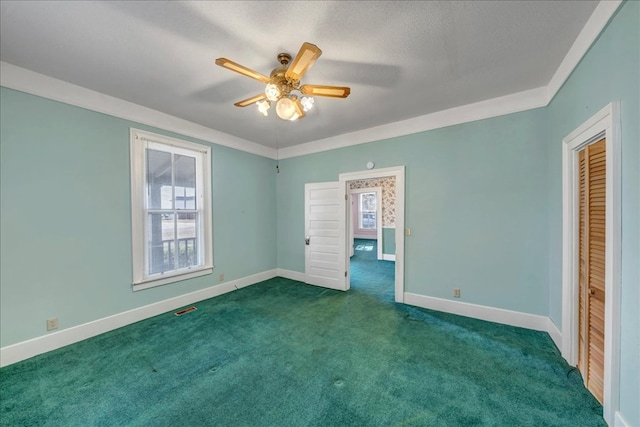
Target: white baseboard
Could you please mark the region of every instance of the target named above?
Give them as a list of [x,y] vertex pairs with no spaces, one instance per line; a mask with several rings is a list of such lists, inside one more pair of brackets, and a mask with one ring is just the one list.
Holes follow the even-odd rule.
[[290,270],[278,268],[277,271],[277,276],[282,277],[293,280],[303,282],[305,282],[305,273],[298,272]]
[[617,410],[615,414],[614,427],[631,427],[631,425],[626,422],[626,421],[620,413]]
[[181,307],[214,297],[276,277],[277,269],[267,271],[219,284],[197,291],[175,297],[137,308],[93,321],[19,343],[0,348],[0,367],[6,366],[92,337]]
[[396,259],[396,258],[395,254],[383,254],[383,256],[382,260],[389,261],[395,261]]
[[550,336],[559,351],[561,351],[562,347],[562,334],[553,321],[549,318],[547,318],[547,328],[546,330]]
[[429,309],[470,317],[483,320],[504,324],[536,330],[548,332],[548,317],[485,306],[420,295],[404,292],[404,302],[407,304]]

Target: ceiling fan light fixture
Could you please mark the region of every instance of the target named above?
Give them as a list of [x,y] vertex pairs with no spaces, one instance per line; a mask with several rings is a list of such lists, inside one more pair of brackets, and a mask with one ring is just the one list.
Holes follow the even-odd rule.
[[300,98],[300,103],[302,106],[304,112],[306,112],[312,109],[314,104],[314,98],[306,96],[304,96]]
[[276,84],[270,83],[268,85],[267,83],[265,90],[265,94],[268,100],[271,101],[276,101],[280,98],[281,92],[280,94],[280,90]]
[[276,112],[279,117],[284,120],[289,120],[293,117],[296,112],[296,105],[293,99],[286,97],[282,97],[277,101],[276,106]]
[[280,53],[277,58],[281,65],[272,70],[269,77],[234,62],[226,58],[216,58],[216,65],[265,83],[266,87],[262,93],[235,103],[235,107],[245,107],[256,102],[259,112],[268,117],[268,110],[274,102],[276,113],[281,120],[296,120],[305,117],[305,113],[313,108],[314,100],[311,96],[346,98],[350,93],[350,88],[324,85],[300,85],[301,79],[322,53],[318,47],[305,41],[294,59],[287,53]]
[[257,102],[258,109],[260,113],[261,113],[265,116],[268,116],[268,110],[270,107],[270,102],[266,100],[261,101]]

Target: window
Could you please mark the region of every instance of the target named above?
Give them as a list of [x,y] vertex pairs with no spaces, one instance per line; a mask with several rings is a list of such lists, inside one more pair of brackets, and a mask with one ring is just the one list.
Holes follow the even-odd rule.
[[376,230],[376,192],[367,192],[365,193],[360,193],[359,198],[359,210],[360,214],[359,221],[359,228],[363,230]]
[[210,147],[132,129],[131,134],[131,183],[132,207],[133,287],[137,290],[211,273],[213,268],[212,257],[211,204],[211,166]]

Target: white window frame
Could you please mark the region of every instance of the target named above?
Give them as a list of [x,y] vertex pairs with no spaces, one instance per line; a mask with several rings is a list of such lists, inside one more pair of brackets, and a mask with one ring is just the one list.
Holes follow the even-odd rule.
[[[130,132],[132,233],[133,290],[136,291],[213,273],[213,256],[211,188],[211,147],[132,128]],[[199,265],[160,273],[152,274],[147,274],[148,246],[146,242],[147,219],[146,174],[146,148],[151,145],[170,147],[177,152],[188,152],[192,155],[199,154],[196,160],[196,167],[197,181],[196,196],[198,211],[201,218],[199,222],[197,232]]]
[[[366,231],[372,231],[377,230],[377,226],[378,206],[379,201],[378,198],[378,192],[374,190],[375,191],[368,191],[362,192],[358,194],[358,220],[359,230]],[[376,209],[372,211],[363,209],[363,198],[362,200],[364,194],[374,194],[376,201]],[[364,228],[363,225],[364,221],[363,220],[363,214],[373,212],[375,216],[375,224],[373,228]]]

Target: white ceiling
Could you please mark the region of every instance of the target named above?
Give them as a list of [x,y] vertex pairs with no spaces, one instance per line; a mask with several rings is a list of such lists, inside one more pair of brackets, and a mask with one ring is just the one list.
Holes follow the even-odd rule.
[[[0,57],[1,61],[178,117],[261,145],[282,148],[315,141],[544,86],[548,84],[597,5],[597,1],[295,1],[121,1],[4,1],[0,2]],[[284,51],[294,56],[304,41],[318,45],[324,53],[303,79],[303,83],[349,86],[352,94],[346,99],[316,98],[315,108],[298,122],[283,122],[272,112],[267,118],[259,114],[256,107],[236,108],[233,103],[261,92],[264,84],[214,65],[215,58],[225,57],[267,75],[278,65],[276,55]]]

